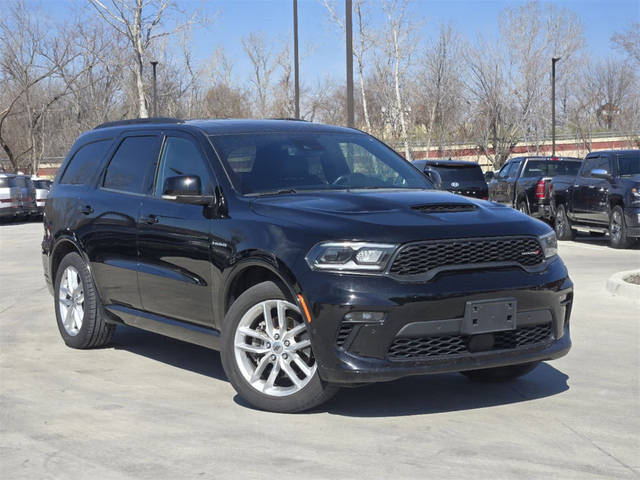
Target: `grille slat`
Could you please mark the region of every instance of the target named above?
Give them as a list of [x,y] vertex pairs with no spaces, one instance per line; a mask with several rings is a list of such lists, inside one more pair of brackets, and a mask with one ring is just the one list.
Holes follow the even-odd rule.
[[338,330],[336,338],[336,345],[339,347],[343,347],[345,342],[353,330],[355,324],[341,324]]
[[388,273],[399,276],[410,276],[426,274],[437,268],[456,267],[465,265],[501,263],[516,263],[526,267],[532,267],[540,264],[544,259],[544,254],[536,238],[516,238],[504,237],[491,239],[468,239],[433,241],[409,244],[401,248]]
[[[388,356],[390,360],[413,360],[421,358],[466,354],[473,353],[467,348],[470,336],[456,335],[449,336],[436,336],[415,338],[403,337],[396,338],[388,350]],[[493,333],[494,341],[493,347],[488,351],[506,350],[545,343],[552,340],[552,323],[521,328],[511,331]]]

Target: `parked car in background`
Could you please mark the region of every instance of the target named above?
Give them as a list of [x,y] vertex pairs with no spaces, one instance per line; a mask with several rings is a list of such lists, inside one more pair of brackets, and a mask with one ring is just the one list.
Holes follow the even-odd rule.
[[575,179],[554,179],[550,189],[555,217],[555,228],[559,239],[566,240],[574,239],[577,230],[597,234],[609,233],[611,246],[615,248],[629,248],[640,235],[640,150],[628,150],[624,151],[606,151],[592,152],[587,155]]
[[36,197],[36,189],[30,177],[23,174],[17,174],[15,177],[16,186],[21,189],[20,204],[17,216],[20,218],[25,218],[37,214]]
[[489,184],[489,199],[495,202],[501,203],[517,209],[531,216],[551,222],[554,217],[551,205],[549,191],[552,180],[560,177],[572,181],[578,173],[582,160],[578,158],[566,157],[554,157],[533,156],[529,157],[518,157],[510,159],[495,176]]
[[443,160],[416,160],[412,163],[429,178],[436,188],[470,197],[484,199],[488,199],[488,189],[486,180],[480,167],[477,163],[465,161]]
[[36,205],[37,215],[42,215],[46,201],[52,182],[51,180],[44,179],[36,177],[32,177],[32,181],[35,188],[36,195],[35,196],[36,201]]
[[0,173],[0,219],[5,220],[10,220],[16,217],[20,210],[20,203],[21,191],[16,183],[14,174],[10,174]]
[[64,342],[72,348],[95,348],[109,343],[118,324],[131,325],[221,351],[222,365],[231,383],[244,400],[261,409],[288,412],[306,410],[329,399],[340,387],[430,373],[459,372],[475,380],[503,381],[522,376],[544,361],[564,356],[571,347],[569,322],[574,288],[559,253],[552,228],[504,206],[434,190],[426,177],[399,155],[372,136],[357,130],[300,121],[266,120],[186,120],[152,119],[109,123],[80,136],[67,155],[46,202],[42,246],[44,274],[54,300],[56,321]]

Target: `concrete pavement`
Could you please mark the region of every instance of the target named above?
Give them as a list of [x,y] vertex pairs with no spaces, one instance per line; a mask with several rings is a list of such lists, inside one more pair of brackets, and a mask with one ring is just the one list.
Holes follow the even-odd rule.
[[572,326],[573,348],[567,357],[541,365],[530,374],[510,384],[480,385],[456,374],[417,377],[341,391],[336,398],[313,412],[295,415],[272,414],[253,410],[242,403],[226,379],[217,352],[120,326],[112,347],[88,351],[71,350],[63,344],[56,327],[52,299],[43,282],[39,247],[43,226],[34,223],[0,225],[0,477],[8,479],[91,479],[338,478],[538,478],[587,479],[640,478],[640,313],[638,305],[607,293],[604,282],[615,272],[640,267],[640,249],[620,251],[608,248],[605,241],[591,239],[562,243],[560,249],[576,286]]

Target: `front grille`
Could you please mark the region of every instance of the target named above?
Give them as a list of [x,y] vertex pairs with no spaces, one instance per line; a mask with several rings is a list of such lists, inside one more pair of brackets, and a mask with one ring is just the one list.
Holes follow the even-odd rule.
[[339,347],[343,347],[345,342],[351,333],[355,325],[353,324],[341,324],[338,330],[336,338],[336,345]]
[[476,206],[472,204],[456,203],[442,203],[440,204],[436,204],[418,205],[412,206],[412,209],[419,211],[423,213],[450,213],[472,211],[476,209]]
[[[457,335],[449,336],[436,336],[416,338],[400,337],[395,339],[388,350],[388,356],[390,360],[411,360],[428,357],[435,357],[466,354],[472,353],[468,347],[470,336]],[[506,350],[546,343],[552,339],[552,323],[521,328],[511,331],[493,333],[493,347],[486,351]]]
[[544,254],[536,238],[517,238],[504,237],[489,239],[461,239],[424,242],[409,244],[401,248],[389,271],[392,275],[409,276],[425,274],[434,269],[479,264],[506,263],[516,263],[526,267],[532,267],[540,264],[544,259]]

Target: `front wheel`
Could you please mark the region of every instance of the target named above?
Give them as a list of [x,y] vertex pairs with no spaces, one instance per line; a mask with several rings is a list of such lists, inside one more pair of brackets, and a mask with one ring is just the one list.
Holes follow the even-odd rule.
[[571,224],[566,212],[565,205],[558,205],[556,212],[554,224],[554,229],[556,233],[558,240],[573,240],[576,234],[574,230],[571,228]]
[[287,413],[303,411],[323,403],[335,394],[338,388],[322,381],[319,376],[306,323],[297,305],[288,301],[282,291],[272,282],[263,282],[245,291],[233,304],[226,315],[222,337],[222,361],[225,372],[236,391],[248,402],[259,409]]
[[624,220],[624,212],[620,206],[615,206],[612,210],[610,216],[610,226],[609,230],[610,234],[610,247],[620,249],[629,248],[633,243],[633,238],[628,237],[627,232],[626,224]]
[[489,382],[503,382],[510,381],[527,374],[536,368],[539,364],[539,361],[530,363],[500,367],[491,368],[476,370],[465,371],[461,373],[474,381]]

